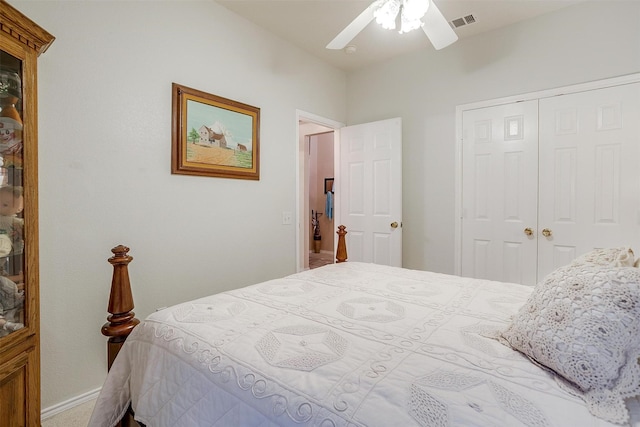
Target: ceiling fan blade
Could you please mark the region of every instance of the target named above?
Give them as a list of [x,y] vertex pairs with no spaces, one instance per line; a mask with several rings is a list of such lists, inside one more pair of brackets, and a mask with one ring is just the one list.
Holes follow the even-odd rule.
[[424,17],[424,24],[422,28],[425,33],[437,51],[453,43],[458,40],[458,37],[445,18],[432,0],[430,0],[430,5]]
[[342,49],[352,40],[374,19],[373,8],[373,3],[359,15],[346,27],[325,47],[328,49]]

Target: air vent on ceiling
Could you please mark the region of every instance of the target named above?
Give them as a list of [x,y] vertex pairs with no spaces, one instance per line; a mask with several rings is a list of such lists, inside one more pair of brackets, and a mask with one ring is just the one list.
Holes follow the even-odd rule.
[[451,21],[450,22],[453,28],[457,28],[474,23],[476,22],[476,21],[475,17],[471,14],[466,16],[455,19]]

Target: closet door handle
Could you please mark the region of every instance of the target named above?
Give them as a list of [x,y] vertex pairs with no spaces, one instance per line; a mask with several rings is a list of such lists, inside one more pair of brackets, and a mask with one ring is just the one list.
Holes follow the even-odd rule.
[[394,221],[395,222],[393,222],[390,224],[391,228],[396,229],[398,227],[398,223]]
[[524,234],[530,237],[531,236],[533,235],[533,229],[530,227],[528,227],[524,229]]
[[544,228],[541,232],[544,237],[548,237],[552,236],[552,230],[548,229],[549,228]]

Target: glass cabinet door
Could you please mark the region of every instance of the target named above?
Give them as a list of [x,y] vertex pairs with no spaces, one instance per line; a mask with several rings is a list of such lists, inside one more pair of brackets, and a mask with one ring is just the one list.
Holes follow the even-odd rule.
[[8,335],[24,327],[25,321],[24,305],[25,297],[24,274],[24,221],[23,214],[24,206],[23,183],[23,102],[22,72],[23,65],[21,60],[0,49],[0,337]]
[[37,66],[38,56],[46,51],[55,38],[40,26],[5,1],[0,0],[0,426],[41,426],[39,286],[38,241],[38,209]]

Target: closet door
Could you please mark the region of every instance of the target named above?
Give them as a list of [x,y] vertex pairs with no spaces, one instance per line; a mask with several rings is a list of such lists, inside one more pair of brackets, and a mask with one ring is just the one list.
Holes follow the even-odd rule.
[[462,187],[461,274],[465,276],[534,285],[536,281],[537,265],[537,247],[536,238],[538,191],[538,127],[537,100],[533,100],[467,111],[463,111],[462,174]]
[[540,100],[540,184],[538,278],[542,278],[554,269],[569,262],[576,256],[595,248],[630,245],[640,256],[640,83],[630,84],[554,97]]

